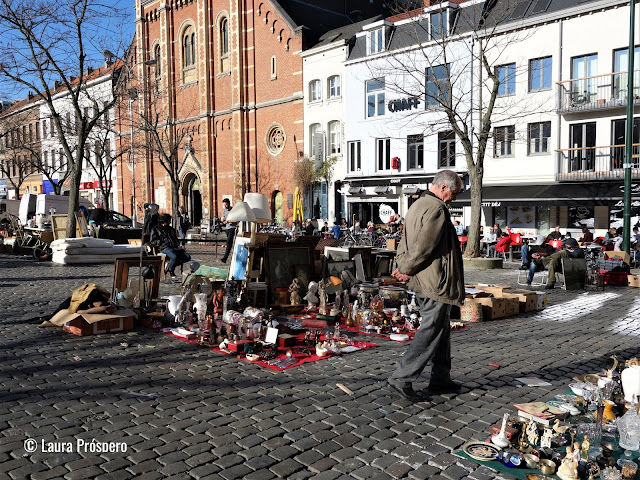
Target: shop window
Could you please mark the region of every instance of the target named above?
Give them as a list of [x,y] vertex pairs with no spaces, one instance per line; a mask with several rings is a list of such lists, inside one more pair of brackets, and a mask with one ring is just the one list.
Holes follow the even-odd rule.
[[327,182],[317,182],[312,185],[311,192],[311,203],[310,201],[311,211],[307,213],[307,218],[320,219],[324,219],[328,218],[328,186]]

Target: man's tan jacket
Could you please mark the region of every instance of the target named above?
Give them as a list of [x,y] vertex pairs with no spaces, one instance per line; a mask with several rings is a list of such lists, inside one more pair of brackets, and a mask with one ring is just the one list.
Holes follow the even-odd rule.
[[400,272],[411,276],[407,286],[411,290],[436,301],[456,305],[463,305],[465,296],[463,262],[458,237],[445,204],[432,193],[428,192],[411,206],[406,215],[404,230],[397,252],[397,267]]

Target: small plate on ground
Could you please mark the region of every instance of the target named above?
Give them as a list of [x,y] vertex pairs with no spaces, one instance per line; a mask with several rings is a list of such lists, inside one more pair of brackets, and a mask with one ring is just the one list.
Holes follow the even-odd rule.
[[484,442],[479,442],[468,442],[463,446],[463,450],[467,455],[475,460],[480,461],[490,461],[496,459],[496,455],[500,452],[500,448],[492,444]]
[[403,334],[390,334],[390,339],[396,341],[403,342],[409,340],[409,335]]

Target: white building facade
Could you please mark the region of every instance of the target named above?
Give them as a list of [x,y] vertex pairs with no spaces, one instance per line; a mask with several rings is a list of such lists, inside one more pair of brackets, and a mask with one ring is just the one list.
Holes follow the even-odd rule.
[[[433,177],[439,170],[450,169],[459,172],[465,178],[466,162],[461,145],[444,114],[439,97],[459,100],[458,108],[469,110],[472,75],[472,45],[466,27],[475,14],[457,2],[443,2],[433,6],[366,25],[356,36],[355,44],[345,64],[345,97],[349,99],[349,107],[345,110],[346,167],[345,187],[347,212],[363,222],[386,223],[395,212],[403,216],[415,199],[428,188]],[[452,208],[452,218],[464,221],[463,208]],[[448,77],[457,79],[455,84],[449,85]]]
[[[105,206],[100,185],[102,181],[108,191],[108,204],[112,210],[118,201],[116,184],[116,149],[114,127],[114,109],[110,108],[102,113],[106,105],[113,103],[114,68],[105,66],[95,70],[89,70],[87,74],[88,78],[82,88],[79,102],[83,111],[83,116],[89,119],[98,117],[86,143],[82,158],[82,174],[80,188],[80,197],[88,200],[96,206]],[[40,113],[42,160],[45,167],[50,169],[52,180],[56,182],[64,179],[68,166],[59,135],[52,121],[50,109],[45,103],[40,101]],[[75,132],[76,118],[67,88],[61,87],[60,92],[54,95],[53,99],[56,111],[60,115],[62,124],[71,148],[76,148],[75,142],[76,136]],[[43,176],[43,190],[46,194],[51,191],[50,181]],[[68,187],[63,187],[63,192],[68,191]]]
[[[596,0],[576,2],[565,0],[525,1],[496,32],[495,43],[504,45],[491,60],[502,80],[496,104],[497,110],[492,119],[492,140],[484,164],[484,225],[491,225],[495,222],[527,235],[546,233],[556,225],[578,237],[584,225],[602,236],[610,226],[622,226],[622,190],[625,158],[629,6],[629,1]],[[640,118],[634,113],[632,175],[635,190],[640,189],[640,175],[638,153]],[[636,34],[634,92],[640,91],[640,49]],[[632,227],[640,218],[639,199],[635,199],[632,209]],[[640,107],[639,94],[633,93],[634,103]],[[468,205],[463,196],[459,204]]]

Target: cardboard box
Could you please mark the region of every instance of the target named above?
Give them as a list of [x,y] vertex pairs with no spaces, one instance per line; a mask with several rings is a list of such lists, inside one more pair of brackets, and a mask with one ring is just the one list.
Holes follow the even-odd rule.
[[628,282],[628,286],[633,287],[640,287],[640,275],[633,275],[629,274],[627,277]]
[[537,310],[538,301],[538,297],[535,292],[530,291],[526,290],[515,289],[504,292],[503,296],[507,298],[514,298],[518,299],[519,303],[519,312],[523,313]]
[[397,239],[387,239],[386,242],[386,248],[390,250],[396,250],[397,248]]
[[628,264],[632,263],[631,262],[629,253],[620,251],[606,251],[604,254],[604,260],[607,260],[620,259],[624,262]]
[[128,309],[118,310],[112,314],[89,314],[71,313],[67,310],[62,310],[55,315],[50,321],[55,325],[63,326],[63,330],[76,335],[81,336],[104,333],[111,333],[129,330],[133,329],[135,312]]
[[504,292],[510,293],[511,287],[504,285],[490,285],[478,284],[473,287],[478,289],[489,293],[496,297],[502,297]]
[[461,318],[465,316],[465,307],[472,303],[476,303],[482,305],[482,317],[483,321],[501,318],[505,316],[505,298],[485,297],[478,297],[480,298],[465,299],[465,305],[461,309]]
[[504,301],[505,317],[516,315],[520,312],[520,303],[518,298],[512,297],[507,297],[505,293],[505,296],[500,298]]
[[533,292],[537,295],[537,310],[543,310],[547,305],[547,293],[542,291],[535,291],[537,292]]

